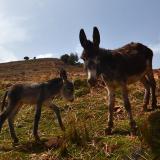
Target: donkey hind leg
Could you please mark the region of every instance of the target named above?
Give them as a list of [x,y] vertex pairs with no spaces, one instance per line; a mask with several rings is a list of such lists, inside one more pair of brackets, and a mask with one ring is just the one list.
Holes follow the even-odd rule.
[[131,109],[131,105],[128,97],[128,90],[126,84],[123,84],[122,87],[122,91],[124,102],[124,106],[128,114],[130,122],[131,130],[131,135],[136,135],[136,133],[137,129],[135,119],[134,121]]
[[141,79],[141,83],[144,85],[145,91],[143,103],[143,111],[148,111],[147,107],[149,103],[150,95],[150,84],[147,78],[145,76]]
[[15,108],[8,117],[8,123],[10,131],[11,138],[12,138],[14,143],[18,143],[19,140],[18,139],[15,132],[14,125],[14,121],[15,117],[19,110],[21,105],[17,105]]
[[151,69],[147,75],[147,77],[151,87],[152,99],[152,105],[151,103],[152,107],[153,111],[154,110],[158,108],[157,106],[157,102],[156,93],[155,94],[156,90],[156,82],[154,78],[153,72]]
[[16,106],[16,103],[13,103],[9,102],[8,106],[7,106],[5,111],[0,115],[0,133],[2,128],[2,127],[4,123],[8,116],[9,116]]
[[65,131],[65,127],[64,127],[61,117],[61,115],[59,107],[55,106],[57,105],[51,104],[48,106],[54,111],[56,115],[60,126],[63,131]]
[[108,128],[105,129],[105,134],[108,135],[112,134],[113,122],[113,110],[115,103],[115,89],[113,88],[108,88],[108,99],[109,97],[108,102],[108,111],[109,109],[108,116]]
[[41,115],[41,113],[42,103],[38,103],[36,107],[35,118],[34,119],[34,123],[33,134],[35,138],[36,141],[40,141],[40,139],[38,133],[38,126]]

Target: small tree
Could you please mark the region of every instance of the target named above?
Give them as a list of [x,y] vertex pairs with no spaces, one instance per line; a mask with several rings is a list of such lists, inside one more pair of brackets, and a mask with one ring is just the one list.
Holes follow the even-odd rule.
[[29,58],[30,57],[26,56],[25,55],[24,60],[29,60]]
[[33,57],[34,60],[36,60],[36,57]]
[[79,59],[77,54],[75,53],[76,54],[72,53],[70,55],[66,54],[63,55],[59,58],[66,64],[74,65],[77,64]]
[[77,54],[71,53],[69,57],[68,63],[72,65],[75,65],[78,61],[79,59]]
[[67,54],[65,54],[61,56],[60,59],[66,64],[68,64],[68,61],[70,56]]

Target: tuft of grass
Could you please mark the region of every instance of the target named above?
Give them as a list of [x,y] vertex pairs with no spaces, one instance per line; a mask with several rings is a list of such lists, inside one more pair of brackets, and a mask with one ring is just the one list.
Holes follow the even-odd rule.
[[152,152],[155,156],[156,157],[160,156],[160,111],[156,111],[156,112],[151,113],[145,121],[141,124],[141,129],[142,137],[141,135],[142,141],[142,142],[146,143],[150,148],[152,151]]
[[86,79],[80,80],[82,79],[76,79],[74,82],[75,92],[75,96],[78,97],[84,96],[88,94],[89,92],[90,94],[90,88],[89,87]]

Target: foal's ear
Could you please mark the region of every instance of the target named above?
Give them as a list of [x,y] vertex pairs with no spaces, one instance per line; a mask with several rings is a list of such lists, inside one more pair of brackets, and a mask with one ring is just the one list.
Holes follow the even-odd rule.
[[99,31],[97,27],[94,27],[93,30],[93,42],[95,46],[99,47],[100,41],[100,36]]
[[60,76],[64,81],[67,80],[67,75],[66,71],[62,68],[60,70]]
[[86,48],[87,40],[86,33],[85,35],[84,29],[81,29],[79,35],[79,39],[81,44],[83,48]]

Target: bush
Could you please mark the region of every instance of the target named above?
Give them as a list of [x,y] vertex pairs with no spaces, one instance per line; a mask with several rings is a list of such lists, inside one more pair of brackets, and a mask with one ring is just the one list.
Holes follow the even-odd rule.
[[75,90],[75,95],[76,97],[80,97],[89,93],[90,93],[90,89],[85,87],[86,88],[80,88],[82,89]]
[[75,95],[76,97],[80,97],[89,93],[90,91],[88,84],[86,79],[82,80],[81,79],[77,79],[74,81]]
[[83,87],[83,88],[86,87],[88,88],[88,84],[86,79],[81,80],[83,79],[77,79],[74,81],[74,85],[75,89],[79,89]]
[[74,65],[77,64],[79,59],[77,54],[71,53],[70,55],[66,54],[63,55],[59,58],[66,64]]
[[154,155],[156,156],[160,156],[160,111],[156,111],[158,112],[154,112],[146,119],[145,119],[140,128],[141,130],[142,136],[142,140],[143,138],[144,142],[146,142],[151,149]]
[[24,60],[29,60],[29,58],[30,57],[26,56],[25,55]]
[[71,53],[69,57],[68,62],[70,65],[75,65],[78,61],[78,55],[76,54]]
[[66,64],[68,64],[69,56],[68,54],[65,54],[61,56],[60,59]]

